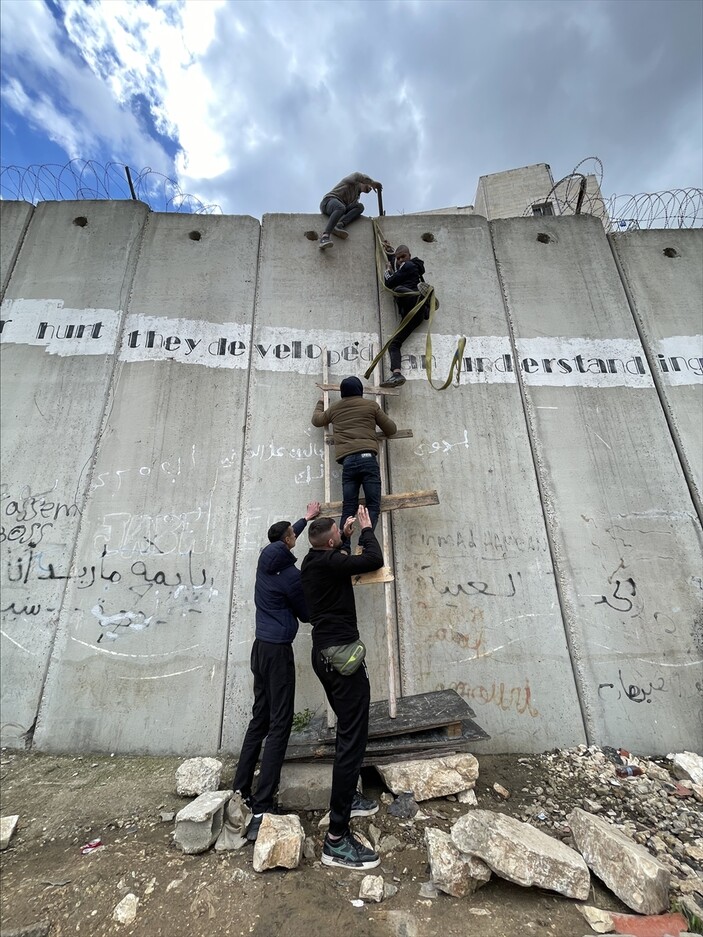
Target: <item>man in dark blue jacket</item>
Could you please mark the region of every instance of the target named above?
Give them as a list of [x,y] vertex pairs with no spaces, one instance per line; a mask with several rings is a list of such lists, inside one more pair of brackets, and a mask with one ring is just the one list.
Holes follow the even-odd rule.
[[[418,303],[420,298],[417,292],[419,282],[424,277],[425,267],[423,261],[417,257],[412,257],[409,248],[405,245],[401,245],[394,251],[386,241],[385,246],[388,261],[385,275],[385,286],[397,293],[410,295],[395,295],[395,302],[401,321]],[[389,346],[391,374],[389,378],[381,383],[381,387],[395,387],[406,383],[401,371],[401,348],[404,341],[425,320],[424,308],[420,306],[411,320],[399,331]]]
[[[320,513],[320,502],[310,502],[304,517],[295,522],[281,521],[274,524],[268,530],[269,545],[262,550],[258,561],[255,584],[256,630],[251,655],[251,669],[254,676],[254,701],[251,719],[244,738],[232,788],[249,801],[253,815],[246,834],[250,841],[256,841],[263,814],[272,811],[294,716],[295,670],[292,643],[298,631],[299,621],[309,622],[309,615],[301,584],[301,578],[292,549],[308,522]],[[257,789],[253,794],[251,789],[256,765],[265,738],[266,740]]]

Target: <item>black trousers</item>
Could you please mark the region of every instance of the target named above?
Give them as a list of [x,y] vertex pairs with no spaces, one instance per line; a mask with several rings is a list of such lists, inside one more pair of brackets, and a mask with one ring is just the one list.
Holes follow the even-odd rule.
[[294,712],[295,682],[295,671],[293,650],[291,644],[272,644],[255,639],[251,654],[251,669],[254,676],[254,701],[251,718],[244,739],[233,783],[233,790],[240,790],[245,797],[250,796],[255,769],[264,739],[266,739],[257,788],[251,800],[252,809],[255,814],[272,810],[285,754],[291,731]]
[[[391,370],[401,370],[401,348],[403,343],[415,329],[424,322],[424,307],[421,306],[411,320],[407,323],[390,344],[388,348]],[[412,310],[419,300],[419,296],[395,296],[395,303],[401,320]],[[405,288],[401,287],[396,290],[402,293]]]
[[365,661],[354,675],[343,676],[326,664],[321,652],[312,649],[312,666],[322,685],[331,706],[337,717],[337,725],[330,805],[330,835],[337,836],[344,834],[349,826],[351,808],[367,743],[370,699],[370,686]]

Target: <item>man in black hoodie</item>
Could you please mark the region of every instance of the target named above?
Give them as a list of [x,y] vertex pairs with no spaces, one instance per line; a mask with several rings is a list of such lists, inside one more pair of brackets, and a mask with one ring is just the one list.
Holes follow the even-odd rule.
[[[378,569],[384,564],[382,550],[372,530],[369,512],[362,504],[356,513],[361,527],[359,542],[363,553],[352,557],[341,550],[342,540],[338,526],[331,518],[319,518],[312,523],[309,530],[310,550],[301,565],[301,580],[312,626],[312,666],[337,717],[337,726],[330,806],[330,826],[323,845],[322,864],[357,870],[375,868],[380,862],[379,856],[354,837],[349,828],[350,817],[375,813],[379,807],[369,800],[359,805],[356,787],[367,743],[370,699],[370,686],[365,661],[353,673],[341,674],[331,663],[332,648],[360,642],[352,576]],[[355,518],[349,517],[344,526],[345,539],[351,536]]]
[[[411,294],[406,296],[395,296],[395,302],[401,320],[416,306],[420,299],[417,294],[418,284],[424,275],[425,269],[423,261],[419,258],[411,256],[410,249],[405,245],[400,245],[394,252],[389,244],[386,248],[388,259],[385,275],[385,285],[396,292]],[[394,338],[388,349],[390,357],[391,376],[381,383],[381,387],[395,387],[406,383],[401,371],[401,347],[406,338],[424,321],[424,308],[420,306],[413,317]]]
[[[254,701],[251,719],[244,738],[232,787],[249,801],[253,815],[246,834],[250,841],[256,840],[263,814],[272,810],[294,716],[295,670],[292,643],[297,633],[299,620],[308,623],[309,615],[301,584],[301,578],[292,549],[307,523],[320,513],[320,502],[308,503],[305,516],[292,524],[288,521],[279,521],[268,529],[269,544],[260,552],[255,581],[256,635],[251,654],[251,669],[254,676]],[[256,765],[265,738],[266,740],[256,793],[251,790]]]

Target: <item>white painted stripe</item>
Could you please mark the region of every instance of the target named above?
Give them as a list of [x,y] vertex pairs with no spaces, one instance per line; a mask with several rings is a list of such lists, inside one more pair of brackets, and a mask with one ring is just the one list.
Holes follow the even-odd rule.
[[0,343],[40,346],[48,353],[61,356],[113,354],[116,346],[121,313],[115,310],[91,308],[79,309],[65,308],[61,300],[43,299],[12,299],[3,301],[0,311]]

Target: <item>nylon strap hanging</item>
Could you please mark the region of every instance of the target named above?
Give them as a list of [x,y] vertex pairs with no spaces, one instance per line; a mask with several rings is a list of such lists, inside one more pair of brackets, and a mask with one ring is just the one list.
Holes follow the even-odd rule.
[[465,336],[460,338],[452,358],[447,378],[439,387],[434,384],[432,374],[432,328],[436,307],[435,290],[431,287],[429,293],[424,295],[419,292],[397,292],[385,285],[384,273],[387,256],[383,246],[384,238],[376,220],[372,219],[375,237],[375,253],[378,279],[385,291],[395,296],[405,296],[414,295],[418,297],[417,303],[403,318],[398,327],[371,362],[364,375],[367,380],[394,339],[407,324],[419,314],[427,301],[430,311],[426,335],[425,368],[427,379],[433,389],[440,391],[449,387],[455,377],[458,382],[466,340]]

